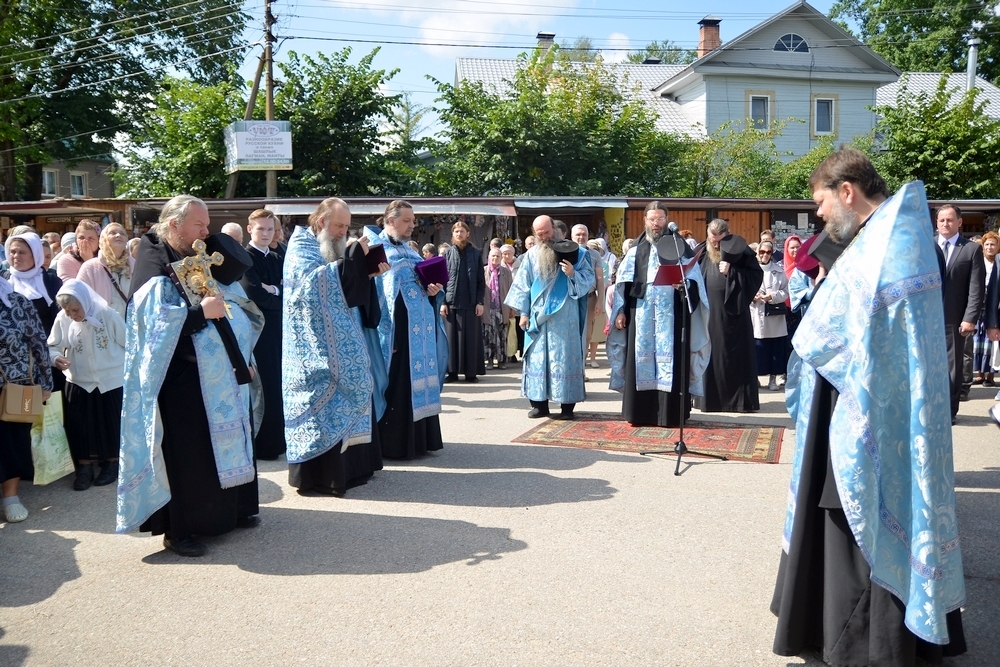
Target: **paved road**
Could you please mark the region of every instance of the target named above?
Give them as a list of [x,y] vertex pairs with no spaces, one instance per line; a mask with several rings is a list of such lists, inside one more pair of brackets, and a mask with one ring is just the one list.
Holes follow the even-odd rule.
[[[283,463],[261,465],[261,527],[208,540],[209,556],[189,561],[162,550],[159,538],[113,535],[114,494],[110,487],[73,492],[70,477],[42,488],[23,487],[22,497],[33,514],[24,524],[0,524],[0,665],[275,665],[333,663],[340,665],[818,665],[816,659],[780,658],[770,653],[775,619],[767,612],[778,559],[792,449],[788,436],[778,465],[693,460],[681,477],[673,477],[673,460],[576,449],[510,444],[510,440],[531,427],[515,370],[492,372],[477,385],[448,385],[442,424],[446,449],[418,461],[391,465],[345,499],[299,495],[289,487]],[[984,417],[994,391],[977,386],[955,429],[958,507],[969,600],[964,617],[970,653],[950,665],[1000,665],[1000,432]],[[588,410],[618,410],[618,397],[606,389],[607,369],[590,370]],[[790,425],[779,395],[763,391],[763,410],[751,420]]]

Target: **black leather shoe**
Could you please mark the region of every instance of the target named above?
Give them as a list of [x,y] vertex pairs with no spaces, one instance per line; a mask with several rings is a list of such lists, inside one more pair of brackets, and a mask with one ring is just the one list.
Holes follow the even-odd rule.
[[459,381],[458,380],[458,375],[456,374],[448,374],[445,379],[446,384],[447,383],[451,383]]
[[261,522],[259,515],[251,515],[249,516],[239,517],[236,523],[236,527],[242,529],[253,528],[259,526]]
[[569,412],[561,412],[552,416],[552,419],[557,420],[574,420],[576,415],[571,411]]
[[471,383],[476,383],[479,381],[478,377],[474,376],[470,377],[466,377],[464,382]]
[[74,490],[81,491],[89,489],[94,481],[94,476],[93,465],[90,463],[77,466],[75,479],[73,485]]
[[102,486],[111,484],[117,482],[119,469],[119,465],[117,461],[111,461],[105,463],[97,477],[93,482],[93,486]]
[[548,410],[543,410],[539,408],[535,407],[530,410],[528,414],[528,418],[533,419],[548,417],[550,414]]
[[180,556],[187,557],[201,557],[206,553],[206,549],[205,545],[191,537],[176,539],[169,538],[165,535],[163,541],[164,547]]

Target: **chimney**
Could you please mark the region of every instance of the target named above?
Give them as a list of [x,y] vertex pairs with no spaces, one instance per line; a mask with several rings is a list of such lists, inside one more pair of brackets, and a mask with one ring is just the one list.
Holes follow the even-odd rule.
[[697,23],[701,26],[699,36],[698,57],[701,58],[722,45],[719,26],[721,19],[710,14]]
[[542,31],[537,33],[536,37],[539,50],[544,53],[548,51],[554,44],[555,32],[546,32]]
[[979,38],[972,37],[968,41],[969,51],[967,69],[967,92],[976,87],[978,49],[981,43]]
[[642,64],[659,64],[661,63],[661,59],[656,57],[649,57],[644,60]]

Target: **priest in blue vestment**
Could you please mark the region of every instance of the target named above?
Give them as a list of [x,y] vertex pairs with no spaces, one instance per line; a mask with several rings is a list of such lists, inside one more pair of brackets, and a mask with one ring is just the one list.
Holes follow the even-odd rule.
[[[711,348],[708,332],[708,303],[699,265],[693,263],[688,276],[688,294],[692,310],[688,331],[684,332],[682,327],[688,304],[682,291],[674,286],[653,284],[661,265],[693,260],[693,249],[676,233],[666,235],[669,211],[663,202],[653,201],[646,208],[644,233],[619,264],[612,311],[614,318],[607,342],[608,357],[612,368],[610,388],[623,393],[622,417],[632,425],[676,427],[690,416],[691,396],[703,396],[703,376],[708,364]],[[686,357],[687,387],[682,402],[679,360]]]
[[[198,537],[219,535],[238,527],[249,528],[258,524],[258,500],[251,420],[251,353],[263,326],[263,317],[237,281],[252,263],[244,248],[223,233],[208,237],[209,214],[205,203],[194,197],[182,194],[165,203],[157,223],[140,241],[126,321],[126,351],[117,506],[117,532],[137,530],[164,535],[163,545],[181,556],[198,557],[207,550]],[[206,263],[213,257],[222,263],[210,266],[217,292],[195,303],[180,286],[177,262]],[[197,253],[195,245],[207,241],[207,253]]]
[[382,315],[378,330],[380,354],[373,362],[373,373],[383,372],[387,375],[386,388],[381,398],[384,402],[384,411],[377,424],[383,457],[410,459],[443,448],[439,417],[441,406],[441,389],[447,370],[449,347],[443,319],[437,314],[444,300],[443,285],[434,281],[424,286],[415,268],[423,259],[409,244],[415,222],[412,204],[397,199],[389,204],[383,217],[383,229],[365,227],[365,233],[371,245],[381,244],[385,251],[390,269],[374,279]]
[[773,651],[785,657],[816,649],[830,665],[911,666],[918,656],[931,663],[966,651],[960,609],[966,600],[956,510],[948,375],[941,277],[924,188],[920,182],[907,183],[893,197],[867,157],[855,148],[842,148],[818,165],[809,182],[830,242],[809,249],[826,270],[794,335],[785,399],[794,422],[796,443],[782,551],[771,609],[778,617]]
[[[381,355],[378,345],[368,346],[365,333],[376,331],[382,315],[367,264],[368,239],[347,243],[351,212],[341,199],[329,198],[309,217],[309,227],[295,227],[286,249],[284,260],[284,304],[281,369],[290,485],[302,492],[311,490],[341,496],[350,488],[365,484],[375,471],[382,469],[382,457],[375,422],[374,392],[384,390],[384,382],[376,385],[372,371],[372,354]],[[389,269],[383,262],[381,272]]]
[[574,418],[574,406],[585,399],[584,360],[585,346],[584,333],[587,317],[587,301],[596,281],[589,251],[568,240],[563,260],[557,253],[553,220],[544,214],[532,222],[536,245],[525,255],[504,304],[521,313],[519,325],[525,332],[525,345],[523,354],[522,395],[529,399],[532,408],[528,415],[531,419],[549,416],[549,400],[560,403],[561,411],[552,418],[570,420]]

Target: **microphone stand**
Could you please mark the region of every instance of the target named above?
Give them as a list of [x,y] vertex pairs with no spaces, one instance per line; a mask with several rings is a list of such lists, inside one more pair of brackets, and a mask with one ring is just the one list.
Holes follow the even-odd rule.
[[728,460],[726,456],[711,453],[689,450],[684,441],[684,431],[689,405],[688,371],[690,351],[690,337],[691,315],[693,311],[686,272],[684,271],[683,254],[678,244],[678,235],[672,231],[668,231],[674,238],[674,242],[682,277],[682,283],[681,287],[686,307],[680,309],[681,325],[681,350],[678,372],[673,376],[680,379],[680,418],[678,439],[672,450],[667,450],[640,452],[640,455],[658,455],[675,453],[677,456],[674,475],[681,476],[680,468],[682,456],[688,453],[724,461]]

